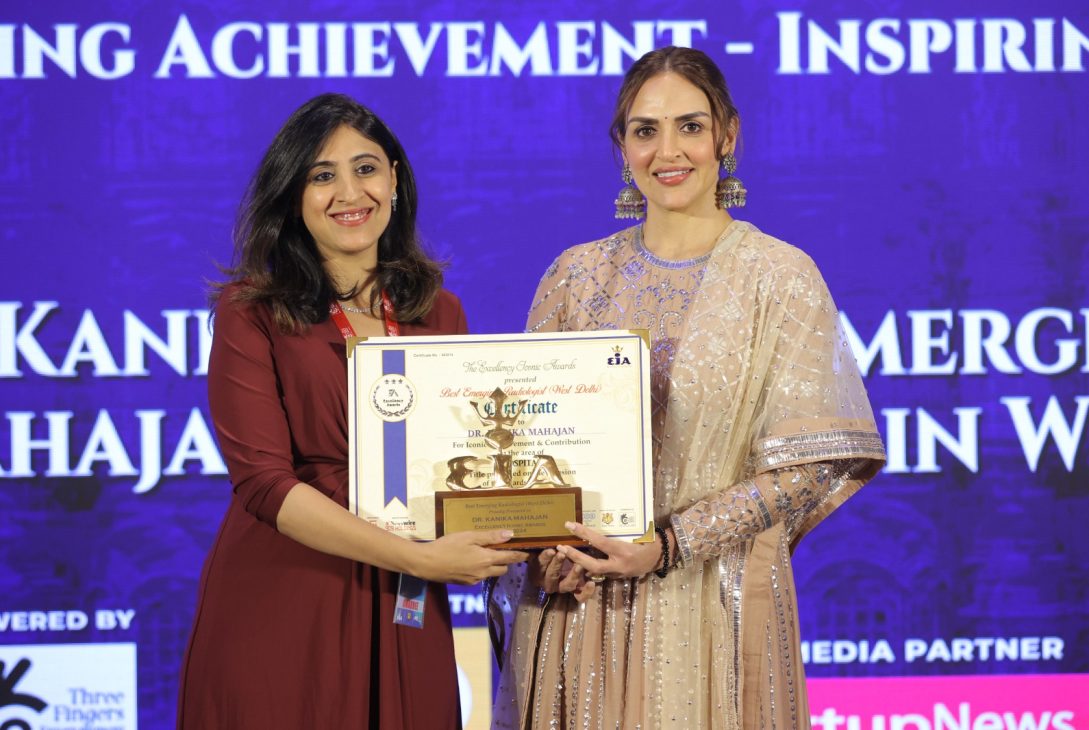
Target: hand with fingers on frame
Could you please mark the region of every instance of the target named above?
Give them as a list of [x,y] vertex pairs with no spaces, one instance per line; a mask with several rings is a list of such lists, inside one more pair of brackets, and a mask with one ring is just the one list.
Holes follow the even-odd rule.
[[413,543],[425,557],[413,574],[428,580],[466,585],[471,585],[488,578],[504,575],[512,564],[530,560],[530,554],[524,551],[511,549],[494,549],[510,539],[514,533],[509,530],[487,530],[458,532],[445,535],[432,542]]
[[668,542],[668,552],[661,542],[636,543],[610,538],[584,525],[577,523],[566,523],[565,527],[574,535],[588,542],[602,557],[594,557],[569,546],[558,546],[556,552],[575,566],[582,568],[591,583],[601,582],[605,579],[639,578],[662,568],[668,554],[676,554],[675,539],[670,528],[664,531]]
[[571,593],[577,601],[583,602],[590,598],[596,587],[596,583],[590,580],[582,568],[566,558],[554,548],[548,548],[540,551],[528,561],[529,577],[532,583],[548,593]]

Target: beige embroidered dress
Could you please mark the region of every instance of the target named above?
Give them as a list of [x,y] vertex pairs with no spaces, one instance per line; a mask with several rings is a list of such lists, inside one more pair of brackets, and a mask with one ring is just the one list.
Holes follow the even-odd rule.
[[494,728],[809,728],[790,555],[798,540],[881,468],[884,452],[857,368],[840,329],[834,304],[817,269],[805,254],[741,221],[733,221],[707,256],[683,262],[659,260],[642,245],[639,227],[565,251],[545,273],[530,313],[530,331],[646,328],[651,332],[656,521],[674,527],[684,560],[663,579],[608,580],[581,606],[568,595],[544,595],[517,570],[500,579],[489,594],[489,614],[504,656],[493,722]]

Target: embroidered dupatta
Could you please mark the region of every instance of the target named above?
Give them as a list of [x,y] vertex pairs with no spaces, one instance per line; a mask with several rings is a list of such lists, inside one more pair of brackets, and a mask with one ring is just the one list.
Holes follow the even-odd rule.
[[[562,727],[685,728],[807,727],[809,723],[800,653],[790,554],[799,539],[876,473],[885,457],[860,375],[838,323],[836,309],[819,272],[806,254],[737,220],[726,228],[710,255],[667,370],[668,391],[654,415],[656,521],[667,526],[672,519],[689,559],[665,577],[606,582],[585,605],[566,596],[544,596],[516,570],[499,580],[489,599],[489,614],[505,645],[494,728],[536,727],[555,721]],[[566,251],[546,273],[530,314],[529,329],[568,330],[639,326],[626,315],[630,308],[601,306],[596,302],[621,299],[638,273],[630,263],[635,228]],[[728,504],[730,514],[708,514]]]

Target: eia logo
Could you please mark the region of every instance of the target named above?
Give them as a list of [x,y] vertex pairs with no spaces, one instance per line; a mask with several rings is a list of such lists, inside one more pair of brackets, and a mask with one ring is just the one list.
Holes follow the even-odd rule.
[[618,365],[630,365],[631,363],[628,357],[623,354],[623,347],[619,345],[613,346],[613,355],[608,358],[607,364],[611,366]]

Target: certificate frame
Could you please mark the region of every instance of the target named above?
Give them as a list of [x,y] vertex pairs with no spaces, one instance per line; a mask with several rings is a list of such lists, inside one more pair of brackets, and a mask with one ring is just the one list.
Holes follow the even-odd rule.
[[[436,521],[447,493],[481,496],[499,491],[486,485],[545,493],[549,488],[579,487],[582,522],[614,538],[643,542],[653,540],[653,478],[651,450],[649,335],[641,329],[520,334],[350,338],[348,342],[349,511],[384,529],[410,539],[429,540],[437,538]],[[582,544],[565,532],[530,538],[515,528],[514,545]],[[461,478],[467,472],[481,478],[480,485]],[[486,521],[474,529],[503,526]],[[463,462],[474,468],[454,474]],[[532,476],[531,484],[508,483]]]

